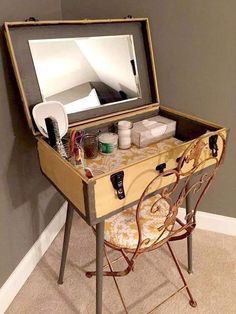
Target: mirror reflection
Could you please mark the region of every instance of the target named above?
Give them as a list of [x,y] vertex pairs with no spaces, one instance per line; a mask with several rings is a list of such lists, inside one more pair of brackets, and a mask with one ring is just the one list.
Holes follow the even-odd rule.
[[141,97],[140,86],[136,63],[135,53],[132,35],[119,35],[115,36],[106,36],[39,40],[29,40],[29,44],[43,101],[48,101],[53,100],[60,101],[64,106],[67,114],[69,114],[102,106],[110,105],[114,105]]

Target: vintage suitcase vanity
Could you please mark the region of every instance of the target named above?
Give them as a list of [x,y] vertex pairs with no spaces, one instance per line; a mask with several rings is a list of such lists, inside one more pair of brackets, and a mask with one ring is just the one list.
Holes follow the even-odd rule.
[[[28,124],[37,138],[40,163],[42,171],[57,188],[79,211],[89,224],[95,224],[104,217],[122,208],[128,204],[137,200],[146,184],[156,175],[156,168],[159,164],[166,163],[166,168],[174,168],[176,161],[191,140],[195,139],[207,131],[218,131],[226,137],[226,129],[218,125],[173,110],[160,105],[149,24],[147,19],[123,19],[121,20],[93,20],[49,22],[15,22],[5,24],[5,31],[8,45]],[[70,128],[96,128],[102,130],[111,127],[114,122],[124,119],[129,119],[136,121],[159,114],[177,121],[176,139],[180,139],[179,143],[170,143],[159,149],[133,156],[129,156],[116,164],[113,159],[107,168],[107,172],[99,173],[93,178],[89,179],[67,161],[63,160],[59,154],[52,149],[38,133],[32,120],[31,112],[34,105],[43,101],[38,84],[35,69],[33,64],[28,41],[34,39],[66,38],[108,35],[121,35],[133,34],[137,65],[139,75],[142,97],[137,99],[111,106],[104,107],[100,110],[92,109],[69,115]],[[117,197],[110,180],[112,174],[120,171],[124,170],[124,188],[127,196],[122,200]],[[162,186],[169,183],[167,179]]]
[[[223,143],[222,138],[227,139],[227,129],[215,124],[171,109],[160,105],[155,66],[148,20],[145,18],[129,19],[103,20],[60,21],[30,22],[15,22],[5,23],[5,34],[27,121],[29,126],[37,140],[39,159],[42,172],[50,181],[73,206],[89,225],[94,225],[122,210],[128,205],[137,201],[148,182],[157,175],[163,165],[168,169],[172,169],[176,167],[178,159],[190,143],[207,132],[213,132],[210,139],[205,136],[205,141],[215,141],[218,150],[222,151]],[[133,98],[106,106],[102,106],[69,114],[69,128],[84,129],[88,131],[104,131],[113,130],[118,120],[128,120],[134,122],[150,118],[159,114],[165,117],[176,121],[176,133],[175,138],[170,138],[141,149],[134,147],[130,150],[118,151],[114,154],[108,156],[100,155],[94,160],[88,160],[87,165],[94,171],[94,177],[89,179],[82,170],[61,157],[47,142],[39,133],[32,119],[32,108],[38,103],[43,101],[42,88],[39,84],[30,49],[29,41],[62,39],[81,38],[85,37],[89,41],[91,37],[104,36],[128,36],[132,39],[135,53],[131,59],[135,80],[138,74],[137,94]],[[119,199],[111,181],[111,176],[115,175],[123,170],[124,178],[123,184],[125,195],[124,199]],[[108,67],[113,78],[117,76],[120,69],[112,64],[106,64],[108,56],[104,55],[101,72]],[[117,59],[122,52],[121,46],[115,44],[110,47],[112,54],[117,55]],[[160,188],[171,183],[171,178],[167,176],[160,182]],[[59,48],[53,46],[48,53],[55,53],[55,59],[60,52]],[[90,62],[94,60],[90,53],[93,49],[92,43],[89,50],[84,49],[91,57]],[[124,72],[119,79],[121,80],[126,76]],[[59,65],[61,69],[68,61]],[[56,81],[55,85],[60,85],[61,81]],[[55,71],[57,74],[58,68],[55,64]],[[205,167],[211,166],[210,161]],[[51,78],[54,73],[48,73]],[[50,66],[45,62],[44,67]],[[62,52],[66,55],[66,51]]]

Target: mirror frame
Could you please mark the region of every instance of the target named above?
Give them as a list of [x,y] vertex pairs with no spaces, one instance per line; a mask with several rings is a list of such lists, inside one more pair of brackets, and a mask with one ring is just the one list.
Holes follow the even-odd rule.
[[[83,114],[80,112],[73,114],[73,118],[69,116],[69,127],[80,125],[86,122],[100,120],[104,118],[138,110],[155,105],[159,106],[159,97],[153,50],[148,18],[126,18],[128,19],[97,20],[61,21],[19,22],[4,22],[4,29],[11,60],[19,89],[28,125],[35,136],[39,134],[36,126],[33,121],[32,114],[32,107],[42,100],[41,95],[36,97],[31,88],[26,87],[37,83],[38,91],[39,88],[35,71],[32,71],[33,63],[29,47],[25,44],[31,39],[45,39],[38,37],[37,30],[43,31],[48,30],[46,38],[54,38],[55,34],[61,27],[71,33],[74,29],[82,31],[92,29],[95,25],[96,32],[106,28],[108,33],[115,35],[123,29],[123,32],[133,35],[130,29],[137,31],[139,42],[134,38],[134,45],[138,44],[143,47],[143,51],[140,53],[141,57],[138,56],[137,49],[135,46],[136,56],[141,88],[141,92],[145,97],[139,101],[134,101],[126,102],[118,106],[107,106],[102,110],[97,108],[83,111]],[[31,58],[30,71],[24,71],[21,62],[22,56],[25,56],[26,62],[30,63],[29,58]],[[143,76],[140,75],[141,70],[139,67],[140,60],[145,68]],[[98,32],[93,36],[99,36],[99,31]],[[32,37],[32,31],[36,35]],[[118,31],[113,33],[114,29]],[[70,37],[74,37],[73,33]],[[119,26],[113,24],[119,24]]]

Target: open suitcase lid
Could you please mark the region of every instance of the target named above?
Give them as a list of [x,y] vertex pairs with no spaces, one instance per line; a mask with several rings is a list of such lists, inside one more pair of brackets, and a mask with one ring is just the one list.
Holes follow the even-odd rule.
[[[129,19],[99,20],[59,21],[21,22],[8,22],[4,24],[7,42],[24,109],[28,124],[34,135],[39,135],[38,130],[32,118],[32,111],[35,105],[44,101],[58,100],[62,102],[68,114],[69,126],[75,126],[89,120],[98,120],[108,116],[118,115],[123,112],[135,111],[141,108],[159,104],[159,97],[149,24],[148,18],[133,18]],[[74,108],[84,108],[78,111]]]

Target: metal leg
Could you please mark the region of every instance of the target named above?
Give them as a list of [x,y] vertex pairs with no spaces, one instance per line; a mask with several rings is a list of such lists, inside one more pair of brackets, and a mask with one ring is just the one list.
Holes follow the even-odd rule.
[[73,217],[73,212],[74,210],[70,203],[68,202],[67,210],[67,214],[65,226],[64,237],[61,262],[60,268],[60,272],[59,275],[58,284],[63,284],[64,273],[67,255],[69,242],[71,230],[72,223]]
[[193,273],[192,264],[192,235],[190,235],[187,239],[187,244],[188,260],[188,272],[189,274]]
[[103,282],[103,257],[104,253],[103,249],[104,243],[104,221],[101,222],[96,225],[96,314],[102,314],[102,302]]
[[[126,314],[128,314],[128,311],[125,304],[124,299],[121,292],[117,281],[115,276],[113,276],[113,279],[115,284],[120,298]],[[109,266],[110,272],[114,272],[112,265],[112,263],[109,259],[106,249],[106,247],[104,247],[105,256],[107,261],[107,265]]]
[[190,299],[189,303],[192,307],[196,307],[197,306],[197,302],[194,300],[189,288],[182,272],[176,257],[175,256],[173,251],[168,241],[167,243],[167,247],[168,245],[169,250],[174,261],[181,278],[184,284],[184,289],[185,287]]
[[[191,234],[188,238],[187,236],[187,247],[188,263],[188,272],[190,275],[193,271],[192,264],[192,236]],[[186,214],[188,214],[190,210],[190,203],[189,194],[186,198]]]

